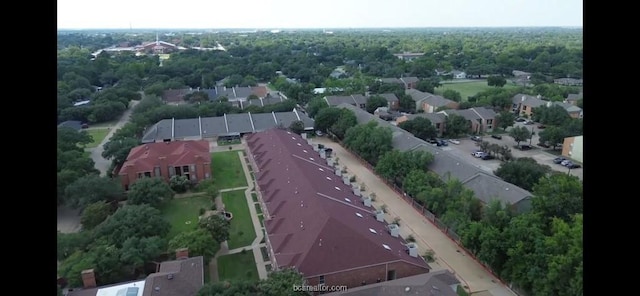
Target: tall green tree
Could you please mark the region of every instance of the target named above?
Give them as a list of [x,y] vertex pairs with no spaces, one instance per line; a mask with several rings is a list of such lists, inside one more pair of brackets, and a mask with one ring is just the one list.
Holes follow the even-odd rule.
[[539,164],[534,158],[523,157],[525,158],[518,158],[513,161],[505,162],[501,163],[500,167],[493,173],[497,176],[508,182],[518,186],[526,190],[531,191],[534,187],[534,185],[538,183],[540,179],[548,175],[551,171],[551,167]]
[[446,89],[445,91],[444,89],[442,96],[447,99],[457,102],[461,102],[462,98],[460,92],[450,89]]
[[544,178],[540,179],[537,185],[533,187],[532,209],[543,216],[549,218],[554,217],[568,221],[572,215],[583,213],[583,186],[582,181],[575,176],[560,173],[556,173]]
[[507,111],[501,111],[497,116],[497,125],[505,131],[509,127],[513,126],[516,117],[514,113]]
[[208,262],[220,248],[220,244],[214,240],[211,234],[205,229],[199,228],[197,229],[180,233],[170,240],[168,244],[169,250],[171,252],[181,248],[188,248],[190,256],[203,256],[205,261]]
[[563,143],[566,134],[565,130],[560,127],[550,126],[545,129],[539,132],[539,141],[546,144],[551,146],[555,150],[559,144]]
[[469,133],[471,129],[471,125],[469,121],[465,118],[456,114],[452,114],[447,117],[445,125],[446,125],[446,129],[445,133],[450,137],[454,138],[459,136],[464,135]]
[[387,127],[379,127],[376,121],[371,121],[366,124],[361,124],[351,128],[347,132],[344,139],[345,146],[353,151],[372,165],[376,165],[380,157],[392,149],[392,131]]
[[397,126],[407,131],[417,137],[421,139],[426,140],[431,138],[435,138],[437,136],[438,132],[435,127],[429,119],[422,117],[417,117],[410,120],[404,121]]
[[109,202],[117,200],[122,197],[123,190],[120,184],[109,178],[96,175],[90,175],[80,178],[68,185],[65,190],[66,204],[74,208],[83,209],[90,204],[100,201],[105,201]]
[[380,107],[386,107],[388,106],[388,102],[384,97],[376,95],[372,95],[367,99],[366,106],[366,111],[372,114],[374,113],[374,111]]
[[94,229],[96,237],[105,238],[105,242],[119,246],[130,237],[139,237],[139,238],[156,236],[163,237],[169,232],[170,226],[159,210],[148,205],[144,204],[142,205],[127,205],[120,208]]
[[520,143],[520,142],[525,141],[531,138],[532,135],[530,130],[528,129],[524,126],[519,126],[515,127],[509,131],[509,134],[516,142],[519,147]]
[[97,201],[97,202],[89,204],[82,212],[80,221],[84,230],[90,230],[94,228],[108,218],[115,210],[112,204],[108,203],[104,201]]
[[280,270],[269,273],[268,278],[260,281],[257,286],[259,291],[258,296],[297,296],[310,295],[310,292],[301,291],[297,291],[292,288],[294,286],[302,286],[306,282],[302,274],[291,268],[287,268]]
[[220,215],[212,215],[205,218],[200,219],[198,225],[201,228],[207,230],[216,241],[220,243],[225,241],[229,239],[230,227],[230,223]]
[[158,207],[163,201],[171,199],[175,194],[168,184],[158,177],[149,178],[147,177],[139,179],[134,183],[131,186],[127,195],[127,204],[134,205],[147,204],[154,207]]

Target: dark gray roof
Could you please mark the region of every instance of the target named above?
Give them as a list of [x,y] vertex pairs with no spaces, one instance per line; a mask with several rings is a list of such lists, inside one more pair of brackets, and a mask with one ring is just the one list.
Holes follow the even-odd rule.
[[454,114],[461,116],[470,121],[476,121],[481,119],[481,117],[476,113],[472,110],[468,109],[456,110],[448,109],[450,110],[444,110],[438,113],[446,114],[448,116]]
[[273,97],[268,97],[261,99],[263,106],[275,104],[277,103],[284,102],[285,99],[279,96],[271,96]]
[[[205,264],[202,256],[198,256],[181,260],[167,261],[161,263],[159,272],[150,274],[145,281],[145,286],[143,296],[159,295],[158,293],[169,296],[195,296],[204,284],[204,270]],[[173,275],[170,280],[168,275]]]
[[383,94],[374,94],[370,96],[380,96],[384,98],[389,102],[395,102],[399,101],[399,100],[395,94],[391,93],[387,93]]
[[512,99],[513,104],[521,104],[527,106],[534,107],[538,107],[546,104],[548,102],[544,100],[535,96],[532,96],[524,94],[516,94]]
[[81,130],[82,128],[82,122],[80,121],[64,121],[58,125],[58,128],[62,127],[66,127],[71,128],[75,130]]
[[198,137],[202,134],[200,133],[201,123],[200,118],[191,118],[189,119],[176,119],[174,123],[174,131],[175,135],[180,135],[180,138],[189,137]]
[[396,78],[380,78],[379,81],[383,83],[387,83],[391,84],[392,83],[403,84],[403,83],[400,79]]
[[182,139],[186,137],[202,137],[209,138],[230,133],[251,133],[275,127],[280,121],[287,128],[293,121],[300,120],[304,123],[306,131],[314,128],[314,121],[305,114],[294,109],[294,111],[286,112],[264,113],[251,113],[229,114],[218,117],[208,117],[185,119],[164,119],[147,129],[144,133],[142,140],[143,143],[147,143],[159,141],[166,139]]
[[203,137],[215,137],[215,136],[228,133],[224,117],[223,116],[219,117],[205,117],[201,119],[202,123],[202,133]]
[[351,288],[347,291],[343,292],[335,292],[324,295],[331,296],[343,295],[348,296],[401,296],[410,295],[433,296],[456,296],[455,286],[460,284],[460,281],[456,278],[454,274],[447,270],[441,270],[422,274],[379,283],[374,283],[359,287]]
[[240,114],[226,114],[226,120],[229,132],[246,133],[251,133],[255,131],[250,117],[248,113],[242,113]]
[[241,107],[242,109],[246,108],[250,106],[255,106],[262,107],[263,105],[263,103],[261,99],[252,99],[242,102],[241,103]]
[[328,105],[331,106],[335,106],[339,105],[343,103],[352,104],[356,104],[352,96],[325,96],[324,98]]
[[474,107],[469,109],[473,111],[477,114],[484,119],[495,119],[496,115],[497,115],[495,111],[494,110],[483,107]]
[[422,103],[425,102],[431,106],[438,107],[446,106],[451,103],[455,103],[454,101],[444,98],[444,97],[425,92],[420,91],[415,89],[407,89],[404,93],[411,96],[418,106]]
[[273,127],[277,125],[276,120],[273,113],[252,113],[251,116],[253,120],[254,125],[256,132],[265,130]]
[[446,122],[446,115],[445,115],[441,113],[417,113],[415,114],[410,114],[406,115],[408,119],[409,120],[413,119],[417,117],[421,117],[429,119],[432,123],[436,124],[438,123],[442,123]]
[[419,81],[418,77],[401,77],[400,79],[402,82],[406,84],[418,82]]
[[357,104],[366,104],[368,98],[364,96],[359,94],[354,94],[356,95],[351,95],[351,96]]
[[582,93],[580,94],[568,94],[567,98],[565,99],[568,101],[576,101],[582,98],[583,98],[583,94]]
[[[376,121],[381,126],[391,128],[393,133],[392,144],[393,148],[402,151],[427,151],[434,155],[434,161],[429,167],[430,170],[438,174],[444,181],[451,177],[460,180],[465,186],[473,191],[476,197],[484,202],[497,198],[506,203],[515,204],[530,197],[531,193],[510,183],[504,181],[485,171],[466,160],[458,157],[450,152],[430,144],[395,126],[361,109],[348,104],[343,104],[338,107],[349,109],[353,111],[356,116],[358,123],[366,123],[372,120]],[[481,185],[482,181],[491,185]]]

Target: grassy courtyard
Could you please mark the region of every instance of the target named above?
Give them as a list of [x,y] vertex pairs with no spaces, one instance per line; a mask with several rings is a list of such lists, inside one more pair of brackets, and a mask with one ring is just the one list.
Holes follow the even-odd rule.
[[224,152],[218,152],[212,153],[212,163],[213,177],[219,189],[233,188],[247,186],[247,182],[238,153],[238,151],[226,151]]
[[93,141],[85,146],[87,148],[94,148],[98,146],[104,139],[106,137],[110,130],[105,128],[100,128],[102,129],[89,129],[85,131],[92,137]]
[[199,195],[201,196],[188,197],[170,200],[163,204],[160,209],[165,218],[170,222],[171,228],[167,238],[170,239],[182,232],[191,230],[196,228],[198,220],[200,208],[209,209],[211,206],[211,198],[205,195]]
[[225,210],[232,213],[233,217],[230,223],[230,237],[228,241],[229,250],[250,245],[256,237],[247,202],[244,194],[244,190],[235,190],[237,191],[222,192],[222,201],[225,207]]
[[[456,83],[449,83],[443,82],[441,87],[436,88],[434,91],[436,95],[442,95],[445,90],[449,89],[457,91],[461,94],[462,101],[467,101],[469,96],[473,96],[480,92],[493,88],[492,86],[488,86],[486,80],[479,80],[477,81],[464,82]],[[509,83],[508,83],[502,87],[507,89],[511,88],[517,87]]]
[[260,280],[257,271],[255,259],[252,251],[247,251],[245,252],[222,256],[217,258],[219,281],[230,281],[234,280],[254,282]]

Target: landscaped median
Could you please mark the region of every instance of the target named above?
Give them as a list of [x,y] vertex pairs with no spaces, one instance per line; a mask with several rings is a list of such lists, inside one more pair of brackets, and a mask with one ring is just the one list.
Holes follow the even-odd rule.
[[222,189],[234,188],[247,186],[247,182],[240,159],[238,154],[239,150],[231,150],[233,151],[217,152],[211,154],[212,168],[212,172],[217,188]]
[[256,236],[255,230],[252,221],[251,216],[245,195],[245,190],[236,190],[234,191],[222,192],[222,201],[225,207],[225,211],[229,212],[234,216],[230,222],[230,236],[227,242],[230,250],[251,245]]

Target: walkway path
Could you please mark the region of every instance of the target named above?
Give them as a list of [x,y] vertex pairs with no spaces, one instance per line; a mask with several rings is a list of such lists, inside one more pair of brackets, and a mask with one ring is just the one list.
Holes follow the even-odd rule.
[[[219,277],[217,265],[217,258],[221,256],[239,253],[243,251],[243,250],[252,251],[256,264],[258,275],[260,279],[266,279],[268,275],[266,268],[268,262],[264,262],[260,248],[265,246],[265,243],[261,243],[264,237],[264,233],[256,210],[255,203],[252,198],[251,193],[254,186],[246,186],[242,187],[223,189],[219,192],[225,192],[245,189],[245,196],[256,235],[256,237],[251,245],[230,250],[229,251],[227,241],[221,243],[221,247],[209,264],[212,283],[219,281]],[[244,170],[244,174],[248,184],[253,184],[253,180],[243,153],[244,149],[237,152]],[[224,207],[221,196],[220,194],[216,199],[216,204],[218,209],[223,209]]]
[[406,237],[411,233],[415,238],[421,254],[428,250],[433,250],[437,261],[429,264],[436,270],[444,268],[456,273],[463,283],[468,286],[471,292],[489,291],[494,296],[517,295],[512,292],[487,270],[472,258],[453,241],[409,204],[370,170],[363,165],[353,154],[347,151],[340,145],[326,138],[321,137],[311,140],[315,143],[320,143],[332,148],[335,155],[339,157],[340,164],[346,166],[350,175],[356,175],[357,183],[365,183],[367,192],[376,192],[376,200],[373,205],[379,208],[386,203],[388,215],[386,217],[387,222],[391,222],[396,217],[400,217],[400,231],[402,236]]
[[106,173],[109,168],[112,162],[102,157],[102,153],[104,150],[104,144],[106,144],[117,130],[118,130],[128,122],[130,118],[133,108],[141,101],[131,101],[128,109],[123,113],[121,117],[115,125],[111,127],[109,132],[98,146],[94,148],[90,148],[85,150],[91,152],[91,157],[95,164],[95,168],[99,170],[101,176],[106,176]]

